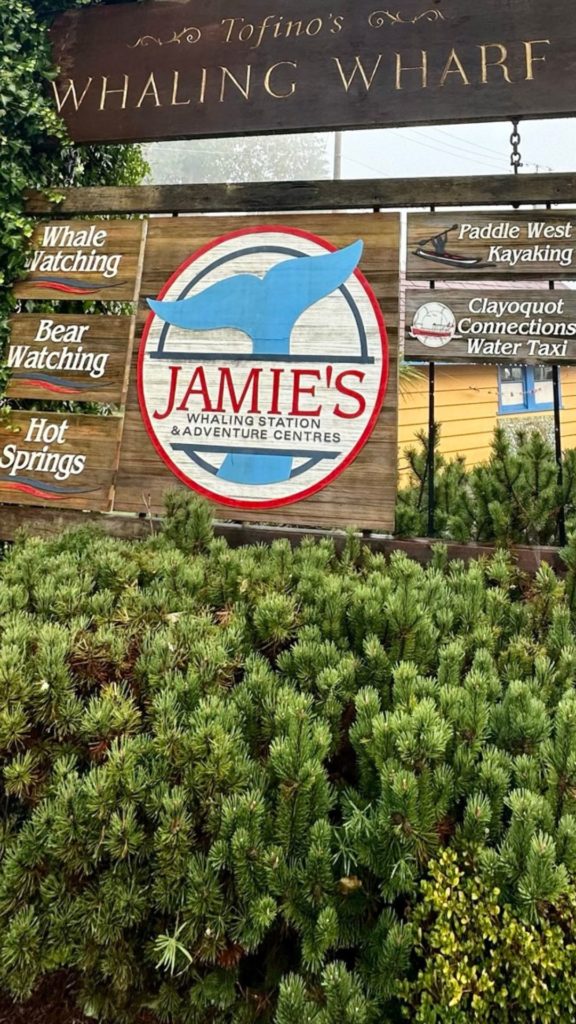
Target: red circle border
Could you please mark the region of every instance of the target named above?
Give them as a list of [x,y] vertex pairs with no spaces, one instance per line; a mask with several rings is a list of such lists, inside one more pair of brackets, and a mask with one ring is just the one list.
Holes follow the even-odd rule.
[[[154,432],[145,401],[143,383],[143,365],[149,331],[156,314],[151,310],[143,330],[138,354],[137,373],[137,388],[140,410],[146,431],[158,455],[176,477],[185,485],[216,504],[247,510],[274,509],[307,499],[330,484],[348,468],[368,441],[375,427],[382,408],[387,389],[389,376],[389,343],[387,330],[383,315],[371,285],[360,270],[356,269],[354,273],[371,303],[380,332],[383,360],[379,387],[372,414],[360,438],[339,466],[320,481],[300,492],[281,498],[258,501],[223,497],[186,476],[173,461],[162,446]],[[190,265],[212,249],[231,239],[253,234],[282,233],[309,240],[332,252],[337,251],[339,247],[316,235],[302,229],[280,225],[266,225],[246,228],[224,234],[199,248],[174,271],[157,296],[157,300],[162,300],[171,286]]]

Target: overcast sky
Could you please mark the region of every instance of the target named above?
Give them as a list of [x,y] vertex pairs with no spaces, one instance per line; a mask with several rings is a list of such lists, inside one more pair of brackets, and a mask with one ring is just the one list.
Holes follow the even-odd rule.
[[[417,177],[438,175],[503,174],[510,170],[510,123],[474,125],[448,125],[441,128],[388,128],[376,131],[344,132],[342,148],[342,178],[382,177]],[[520,148],[526,172],[545,171],[574,171],[576,161],[576,118],[566,118],[561,120],[539,121],[526,121],[520,125],[522,140]]]
[[[490,124],[443,126],[439,128],[427,127],[350,132],[344,134],[342,176],[346,178],[379,176],[386,177],[487,174],[505,173],[510,170],[510,141],[511,125],[507,122]],[[574,171],[576,160],[576,118],[526,122],[519,124],[522,140],[520,148],[525,165],[523,172]]]
[[[511,173],[510,156],[510,136],[513,126],[508,122],[485,124],[463,124],[438,127],[414,127],[403,129],[386,129],[345,132],[342,137],[342,178],[449,176],[487,175]],[[523,161],[522,173],[576,171],[576,118],[541,120],[520,123],[521,141],[520,150]],[[230,146],[229,140],[156,143],[144,148],[151,165],[150,182],[160,184],[167,180],[165,173],[172,154],[187,153],[192,158],[188,171],[190,181],[203,179],[194,177],[195,162],[191,155],[207,150],[213,153]],[[326,151],[326,177],[332,177],[334,170],[334,133],[320,136]],[[300,177],[296,166],[292,173],[288,161],[284,177]],[[272,136],[266,142],[274,146]],[[203,174],[196,165],[196,173]]]

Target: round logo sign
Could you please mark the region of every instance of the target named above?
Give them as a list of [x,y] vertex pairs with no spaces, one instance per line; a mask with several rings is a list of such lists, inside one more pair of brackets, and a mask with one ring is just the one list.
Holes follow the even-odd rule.
[[454,338],[456,331],[456,323],[454,315],[451,309],[441,302],[433,301],[420,306],[415,314],[410,332],[411,336],[429,348],[440,348],[446,345]]
[[375,426],[385,393],[388,373],[388,345],[384,321],[373,292],[358,268],[363,248],[361,240],[339,250],[326,240],[302,230],[280,226],[239,230],[221,237],[194,253],[174,273],[156,300],[148,299],[151,310],[143,334],[139,356],[138,382],[141,411],[148,432],[160,456],[181,481],[214,501],[243,509],[273,508],[308,497],[332,481],[356,457]]

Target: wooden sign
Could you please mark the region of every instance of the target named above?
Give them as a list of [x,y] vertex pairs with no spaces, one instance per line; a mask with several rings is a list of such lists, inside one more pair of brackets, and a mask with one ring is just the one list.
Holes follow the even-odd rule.
[[576,293],[567,289],[547,292],[538,290],[506,291],[485,289],[469,290],[437,290],[433,292],[421,289],[407,291],[406,311],[405,358],[412,360],[455,362],[534,364],[576,364]]
[[123,397],[127,366],[133,338],[134,320],[130,317],[62,315],[55,313],[37,315],[19,314],[12,317],[10,324],[10,342],[7,355],[7,364],[11,372],[6,395],[10,398],[32,398],[57,401],[70,400],[106,403],[120,403]]
[[34,231],[31,251],[28,258],[27,275],[14,289],[15,297],[29,299],[127,300],[134,301],[137,297],[141,266],[144,235],[144,222],[140,221],[56,221],[40,224]]
[[61,72],[54,84],[55,104],[75,142],[164,140],[176,138],[498,120],[519,117],[573,116],[576,103],[572,87],[576,31],[572,0],[481,0],[399,0],[390,8],[370,0],[347,0],[333,9],[314,0],[288,1],[276,12],[266,0],[250,0],[240,8],[224,0],[153,0],[144,4],[101,5],[67,12],[55,20],[52,34],[55,62]]
[[151,307],[140,348],[138,385],[141,411],[149,435],[160,457],[181,481],[211,499],[234,508],[267,509],[294,503],[321,490],[347,468],[367,441],[375,425],[384,400],[388,376],[388,342],[384,321],[372,289],[358,268],[364,245],[360,239],[340,249],[313,233],[287,226],[265,226],[226,233],[190,255],[170,277]]
[[456,220],[453,213],[408,215],[408,242],[407,279],[491,278],[524,278],[567,279],[576,276],[576,211],[534,211],[505,214],[498,211],[480,214],[461,212]]
[[148,300],[141,317],[142,337],[129,391],[115,503],[116,511],[161,511],[165,493],[177,480],[209,497],[219,513],[244,519],[391,529],[394,521],[397,450],[397,353],[399,225],[398,215],[338,216],[333,214],[271,221],[261,218],[156,218],[149,225],[142,293]]
[[121,418],[56,414],[41,412],[14,412],[0,424],[0,501],[19,504],[42,505],[104,511],[110,509],[121,424]]

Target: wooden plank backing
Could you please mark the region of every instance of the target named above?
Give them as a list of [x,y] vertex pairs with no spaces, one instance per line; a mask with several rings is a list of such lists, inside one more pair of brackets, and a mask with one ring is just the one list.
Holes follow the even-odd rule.
[[16,314],[10,320],[10,343],[7,358],[11,373],[6,395],[9,399],[29,398],[61,402],[68,399],[104,403],[121,403],[123,395],[126,363],[130,354],[134,319],[130,317],[77,316],[54,313],[46,314]]
[[25,299],[125,300],[135,301],[137,297],[145,226],[144,222],[123,220],[111,221],[95,221],[91,223],[87,221],[57,222],[39,224],[33,234],[28,273],[14,288],[16,298]]
[[110,508],[116,454],[121,418],[61,414],[44,412],[13,412],[0,426],[0,502],[24,505],[42,505],[103,512]]
[[367,210],[377,208],[414,208],[432,205],[443,206],[473,205],[505,206],[514,203],[573,203],[576,195],[576,174],[572,173],[481,176],[368,179],[341,181],[306,181],[240,184],[215,184],[71,188],[58,190],[60,198],[54,201],[39,191],[28,192],[25,211],[31,215],[67,215],[82,213],[243,213],[271,211]]
[[[314,496],[276,511],[234,511],[234,519],[329,526],[355,525],[360,528],[392,530],[394,524],[397,451],[397,364],[399,217],[387,215],[356,216],[327,214],[323,216],[282,218],[282,225],[307,229],[343,248],[362,237],[366,246],[360,267],[377,294],[388,327],[391,357],[388,389],[381,415],[371,438],[349,468],[331,484]],[[140,512],[161,510],[166,489],[181,485],[156,454],[143,425],[136,392],[136,343],[129,390],[114,510]],[[228,231],[278,222],[263,218],[214,218],[205,217],[150,221],[142,283],[142,296],[156,296],[172,272],[197,249]],[[140,325],[145,321],[143,308]],[[224,516],[223,506],[216,506]]]
[[[114,513],[102,514],[59,509],[45,509],[40,517],[35,509],[5,505],[0,518],[0,540],[11,541],[22,528],[29,536],[49,538],[67,530],[89,525],[95,526],[106,534],[124,540],[143,540],[161,531],[163,521],[157,517]],[[317,540],[327,537],[334,540],[337,551],[342,551],[346,538],[344,532],[283,526],[269,526],[216,521],[214,527],[216,536],[224,537],[231,547],[253,544],[269,544],[278,538],[286,539],[295,547],[308,537]],[[438,541],[420,538],[405,540],[374,534],[363,535],[362,541],[371,550],[388,556],[398,551],[423,564],[427,564],[432,560]],[[530,574],[535,574],[543,563],[550,565],[558,573],[566,570],[558,548],[542,546],[536,547],[515,546],[509,550],[520,570]],[[492,545],[445,543],[449,560],[459,559],[465,562],[493,556],[498,549]]]
[[409,280],[483,279],[524,278],[555,280],[574,278],[576,271],[576,210],[535,210],[518,212],[411,214],[408,218],[408,244],[407,275]]

